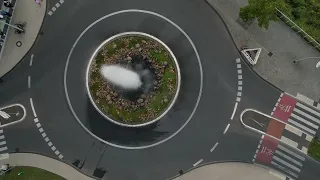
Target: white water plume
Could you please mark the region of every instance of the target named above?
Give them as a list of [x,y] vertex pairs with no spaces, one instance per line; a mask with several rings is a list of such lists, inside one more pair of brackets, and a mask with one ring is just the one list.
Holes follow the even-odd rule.
[[133,71],[121,66],[117,65],[105,65],[101,67],[101,75],[113,84],[117,85],[125,89],[138,89],[142,84],[139,74]]

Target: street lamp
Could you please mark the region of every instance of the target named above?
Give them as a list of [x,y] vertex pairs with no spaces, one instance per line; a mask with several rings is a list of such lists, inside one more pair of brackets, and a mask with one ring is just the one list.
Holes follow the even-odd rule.
[[[301,61],[309,59],[320,59],[320,57],[305,57],[307,58],[302,58],[297,60],[293,60],[294,65],[295,64]],[[320,60],[318,63],[317,61],[316,68],[319,68],[320,66]]]

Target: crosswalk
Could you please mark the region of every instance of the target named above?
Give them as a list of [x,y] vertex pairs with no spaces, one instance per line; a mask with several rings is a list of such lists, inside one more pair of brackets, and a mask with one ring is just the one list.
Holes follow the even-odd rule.
[[274,152],[272,162],[271,160],[271,164],[280,169],[288,173],[291,177],[296,178],[298,178],[298,176],[300,172],[303,165],[303,163],[305,160],[305,158],[301,155],[280,144],[279,143],[277,150]]
[[7,152],[8,148],[6,144],[5,137],[3,133],[3,131],[4,130],[0,129],[0,160],[7,159],[9,158],[9,154]]
[[288,123],[302,130],[312,136],[314,136],[316,133],[320,125],[320,113],[317,111],[299,102],[297,102],[295,107],[288,121]]

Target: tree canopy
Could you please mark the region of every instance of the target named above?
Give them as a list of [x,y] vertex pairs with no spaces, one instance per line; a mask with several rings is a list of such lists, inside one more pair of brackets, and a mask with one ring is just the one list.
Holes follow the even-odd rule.
[[281,9],[285,7],[285,3],[284,0],[248,0],[248,5],[244,7],[240,8],[239,16],[243,21],[248,22],[252,21],[255,19],[259,20],[258,21],[258,25],[267,29],[269,26],[270,21],[274,21],[278,20],[278,18],[276,14],[276,8]]

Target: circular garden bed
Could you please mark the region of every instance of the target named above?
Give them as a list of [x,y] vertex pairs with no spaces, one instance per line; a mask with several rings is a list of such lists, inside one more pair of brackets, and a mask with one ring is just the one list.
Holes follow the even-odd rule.
[[[180,87],[180,72],[178,64],[173,54],[167,46],[158,39],[148,34],[135,32],[117,34],[102,43],[91,58],[87,71],[87,89],[91,101],[100,114],[109,120],[119,125],[133,127],[138,127],[147,125],[157,121],[166,114],[173,105],[177,97]],[[102,68],[116,66],[130,71],[136,73],[139,77],[142,85],[135,89],[127,89],[120,86],[113,80],[107,78],[103,75]],[[124,73],[119,72],[114,75],[123,80]]]

